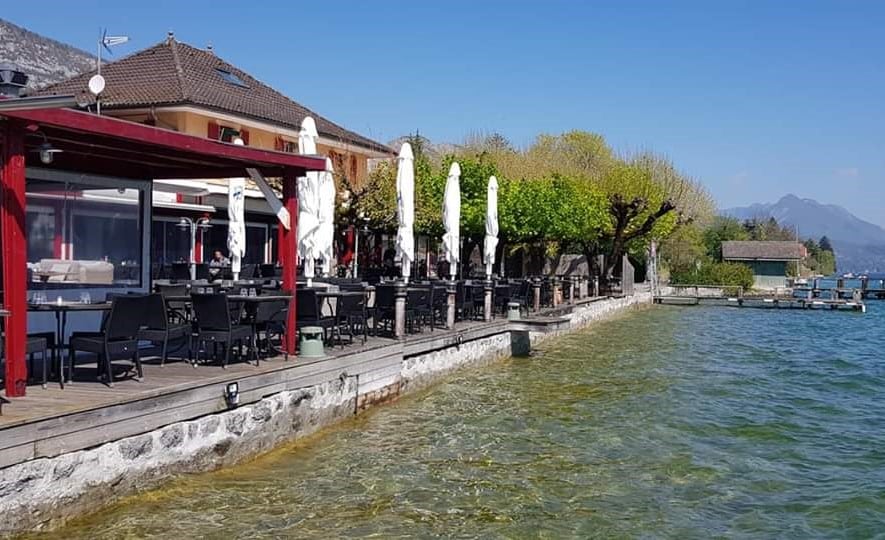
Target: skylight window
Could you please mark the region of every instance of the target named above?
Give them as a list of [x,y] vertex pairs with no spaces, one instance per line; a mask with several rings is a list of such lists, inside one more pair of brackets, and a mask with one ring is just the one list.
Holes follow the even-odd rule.
[[220,75],[222,79],[231,84],[244,88],[249,88],[249,86],[239,77],[235,74],[229,71],[220,68],[216,68],[216,72]]

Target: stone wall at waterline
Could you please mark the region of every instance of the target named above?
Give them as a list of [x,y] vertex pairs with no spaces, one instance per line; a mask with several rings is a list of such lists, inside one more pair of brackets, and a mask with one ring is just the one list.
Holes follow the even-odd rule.
[[631,297],[578,304],[570,314],[560,317],[550,332],[518,331],[504,323],[484,335],[452,334],[431,343],[422,350],[390,355],[388,361],[376,362],[370,371],[349,370],[318,384],[294,390],[285,390],[230,410],[168,425],[136,436],[122,438],[96,447],[47,458],[39,458],[0,469],[0,535],[53,527],[72,517],[95,511],[125,495],[156,486],[175,474],[203,472],[234,464],[268,451],[282,443],[300,438],[373,406],[429,386],[463,366],[490,362],[510,355],[517,346],[527,348],[531,342],[577,329],[637,305],[651,303],[651,295],[645,291]]
[[354,414],[357,389],[354,378],[342,378],[309,388],[282,392],[252,404],[190,421],[172,424],[161,429],[105,444],[96,448],[64,454],[58,457],[37,459],[0,470],[0,533],[51,526],[68,518],[90,512],[122,496],[157,484],[173,474],[210,471],[266,452],[285,441],[299,438]]

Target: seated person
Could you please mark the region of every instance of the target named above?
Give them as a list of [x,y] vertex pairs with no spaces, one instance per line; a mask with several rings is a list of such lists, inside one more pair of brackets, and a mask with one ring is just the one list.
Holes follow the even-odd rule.
[[222,272],[225,268],[229,268],[231,264],[230,260],[224,256],[221,250],[215,250],[209,265],[209,270],[210,280],[214,281],[222,278],[223,274]]

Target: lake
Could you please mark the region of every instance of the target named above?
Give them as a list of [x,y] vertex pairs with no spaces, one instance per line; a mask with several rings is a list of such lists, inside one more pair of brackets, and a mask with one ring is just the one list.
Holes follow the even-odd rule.
[[867,314],[695,307],[654,307],[545,343],[534,356],[465,370],[432,390],[404,399],[241,466],[219,472],[177,479],[162,489],[139,495],[57,532],[56,538],[141,537],[190,538],[198,536],[244,538],[282,537],[325,538],[374,535],[380,538],[428,537],[707,537],[717,535],[745,537],[869,537],[885,532],[885,367],[879,341],[885,324],[885,303],[870,302]]

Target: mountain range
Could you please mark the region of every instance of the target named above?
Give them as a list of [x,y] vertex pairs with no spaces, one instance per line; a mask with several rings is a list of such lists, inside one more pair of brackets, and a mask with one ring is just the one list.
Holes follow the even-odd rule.
[[11,64],[24,69],[29,77],[28,89],[33,89],[70,78],[95,67],[95,56],[55,40],[41,36],[0,18],[0,64]]
[[749,206],[726,209],[722,213],[742,220],[751,219],[766,219],[773,217],[783,226],[798,227],[800,238],[817,240],[826,235],[833,244],[837,260],[837,264],[839,272],[885,272],[885,229],[877,225],[861,219],[842,207],[788,194],[775,203],[763,204],[754,204]]

